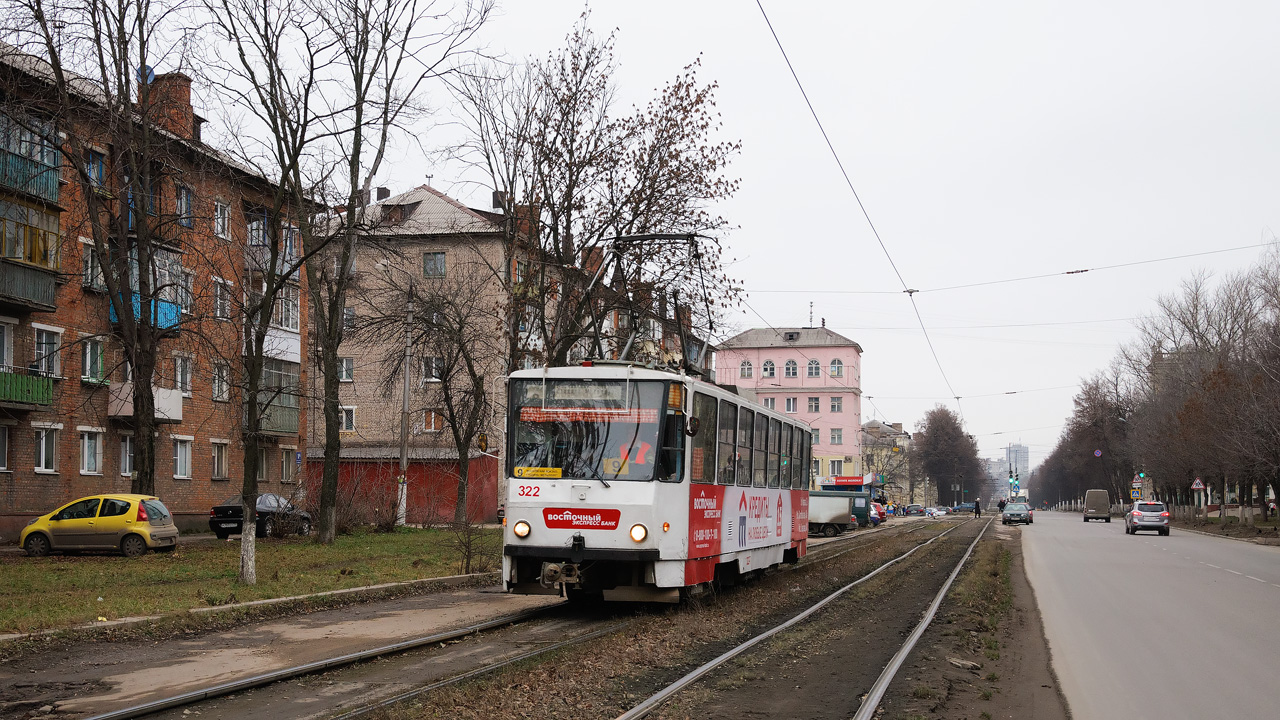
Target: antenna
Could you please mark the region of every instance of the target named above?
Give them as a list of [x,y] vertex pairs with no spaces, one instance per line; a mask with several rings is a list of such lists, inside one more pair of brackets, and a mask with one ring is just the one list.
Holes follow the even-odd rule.
[[809,318],[808,327],[813,327],[813,318],[814,302],[810,300],[809,305]]

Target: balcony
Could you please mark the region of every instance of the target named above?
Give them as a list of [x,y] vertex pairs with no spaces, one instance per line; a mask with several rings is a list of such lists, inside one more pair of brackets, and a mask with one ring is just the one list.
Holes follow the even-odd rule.
[[27,311],[37,311],[52,312],[57,310],[55,274],[37,267],[5,258],[0,258],[0,305],[15,306]]
[[0,150],[0,184],[7,187],[56,204],[59,198],[59,172],[57,168],[13,153],[6,150]]
[[[151,304],[152,321],[156,327],[166,330],[174,330],[178,327],[181,317],[181,308],[177,303],[158,299],[152,299]],[[139,319],[141,315],[142,301],[139,293],[132,293],[133,314],[135,319]],[[109,320],[114,325],[119,323],[114,303],[109,306]]]
[[[180,390],[161,388],[152,386],[155,409],[154,417],[157,423],[182,423],[182,396]],[[130,382],[109,384],[108,417],[118,420],[132,420],[134,411],[134,383]]]
[[[297,435],[299,427],[299,407],[284,405],[279,402],[280,398],[278,397],[274,400],[267,403],[266,407],[261,409],[262,413],[260,427],[260,433],[270,435]],[[296,402],[296,396],[285,396]]]
[[40,375],[32,375],[20,369],[7,366],[0,366],[0,407],[16,410],[31,410],[41,406],[48,406],[52,403],[53,385],[52,378]]

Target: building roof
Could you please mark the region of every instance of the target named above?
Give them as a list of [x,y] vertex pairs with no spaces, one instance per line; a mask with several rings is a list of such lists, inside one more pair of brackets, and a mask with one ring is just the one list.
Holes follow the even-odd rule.
[[[782,328],[754,328],[743,332],[721,343],[718,349],[725,350],[755,348],[794,347],[815,347],[819,346],[840,347],[854,347],[860,354],[863,350],[859,344],[825,327],[786,327]],[[793,333],[795,339],[787,340]]]
[[[427,185],[423,185],[373,204],[368,209],[367,222],[376,226],[378,234],[400,236],[418,236],[499,233],[502,229],[499,224]],[[397,218],[391,214],[397,207],[402,208],[403,215]],[[385,215],[388,220],[380,222]]]

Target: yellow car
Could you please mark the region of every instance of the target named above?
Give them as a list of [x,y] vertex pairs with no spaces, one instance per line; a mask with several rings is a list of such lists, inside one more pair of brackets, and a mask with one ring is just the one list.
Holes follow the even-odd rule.
[[159,551],[170,551],[177,547],[179,533],[169,511],[159,499],[153,496],[129,494],[105,494],[78,499],[52,512],[32,520],[20,535],[20,544],[29,556],[43,556],[54,550],[117,550],[129,557],[142,556],[149,548]]

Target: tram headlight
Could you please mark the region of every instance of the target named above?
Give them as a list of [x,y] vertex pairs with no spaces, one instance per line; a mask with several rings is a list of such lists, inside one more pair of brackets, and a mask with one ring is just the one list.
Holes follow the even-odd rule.
[[527,521],[521,520],[515,523],[513,527],[513,533],[520,538],[525,538],[531,533],[531,527]]
[[637,543],[642,542],[646,539],[648,532],[646,527],[642,524],[636,524],[631,527],[630,534],[631,539]]

